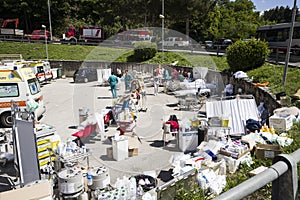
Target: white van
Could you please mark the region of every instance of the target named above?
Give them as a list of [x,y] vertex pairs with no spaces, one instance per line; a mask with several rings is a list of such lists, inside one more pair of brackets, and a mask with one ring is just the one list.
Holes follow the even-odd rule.
[[53,75],[51,70],[50,63],[47,61],[32,61],[34,62],[30,62],[29,66],[33,71],[36,77],[40,83],[47,81],[49,81],[53,79]]
[[34,101],[38,103],[38,108],[34,112],[36,119],[40,118],[45,111],[46,111],[45,107],[43,103],[43,94],[42,96],[40,85],[34,74],[30,68],[23,67],[24,65],[9,65],[4,66],[0,66],[0,123],[1,127],[12,127],[11,105],[11,101],[15,102],[19,106],[21,110],[26,110],[26,103],[29,99],[33,99]]

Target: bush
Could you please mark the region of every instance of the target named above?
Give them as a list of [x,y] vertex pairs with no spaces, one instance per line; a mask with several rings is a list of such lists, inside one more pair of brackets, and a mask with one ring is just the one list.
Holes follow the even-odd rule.
[[227,61],[232,72],[241,71],[246,71],[258,68],[262,66],[264,64],[265,60],[269,55],[270,51],[269,51],[267,43],[263,41],[260,41],[253,39],[249,41],[243,41],[241,40],[236,42],[228,47],[226,51],[227,55]]
[[145,42],[139,42],[134,45],[134,57],[135,61],[139,62],[151,59],[152,58],[156,55],[157,51],[157,47],[155,43]]

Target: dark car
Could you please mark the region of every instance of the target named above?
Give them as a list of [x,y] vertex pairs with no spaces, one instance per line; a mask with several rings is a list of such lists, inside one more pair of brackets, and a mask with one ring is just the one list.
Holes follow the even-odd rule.
[[97,69],[93,68],[81,68],[77,70],[76,70],[73,76],[73,79],[75,83],[84,82],[84,83],[93,81],[97,81],[98,80],[97,75]]
[[233,41],[231,39],[221,38],[216,41],[218,42],[216,42],[214,47],[217,48],[221,49],[225,49],[232,44],[233,44]]

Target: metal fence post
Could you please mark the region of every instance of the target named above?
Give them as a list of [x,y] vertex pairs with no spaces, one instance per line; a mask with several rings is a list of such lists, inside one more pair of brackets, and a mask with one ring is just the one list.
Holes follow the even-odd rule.
[[279,56],[279,48],[277,46],[276,51],[276,64],[278,64]]
[[281,199],[289,200],[293,200],[297,199],[298,180],[297,171],[297,163],[294,157],[286,154],[280,154],[274,158],[273,163],[277,163],[275,162],[281,161],[285,162],[288,166],[288,170],[272,182],[272,200],[283,200]]

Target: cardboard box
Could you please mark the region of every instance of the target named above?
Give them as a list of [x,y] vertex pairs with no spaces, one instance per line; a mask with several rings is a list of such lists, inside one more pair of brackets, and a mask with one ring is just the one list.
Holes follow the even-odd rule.
[[282,150],[280,146],[276,144],[272,145],[268,144],[258,144],[257,143],[255,152],[256,158],[261,159],[272,159],[279,154],[283,153],[282,152]]
[[137,136],[129,136],[128,139],[128,149],[132,149],[139,148],[139,143],[140,143]]
[[291,128],[293,124],[292,117],[290,115],[286,116],[280,115],[282,116],[278,116],[274,115],[269,118],[269,123],[270,127],[274,126],[272,127],[277,131],[286,131],[291,129],[289,128]]
[[220,154],[228,156],[228,157],[232,157],[233,158],[238,159],[250,152],[251,150],[249,149],[242,153],[241,154],[230,152],[224,149],[220,149],[219,152]]
[[138,148],[131,148],[133,149],[128,149],[128,155],[129,157],[138,156]]

